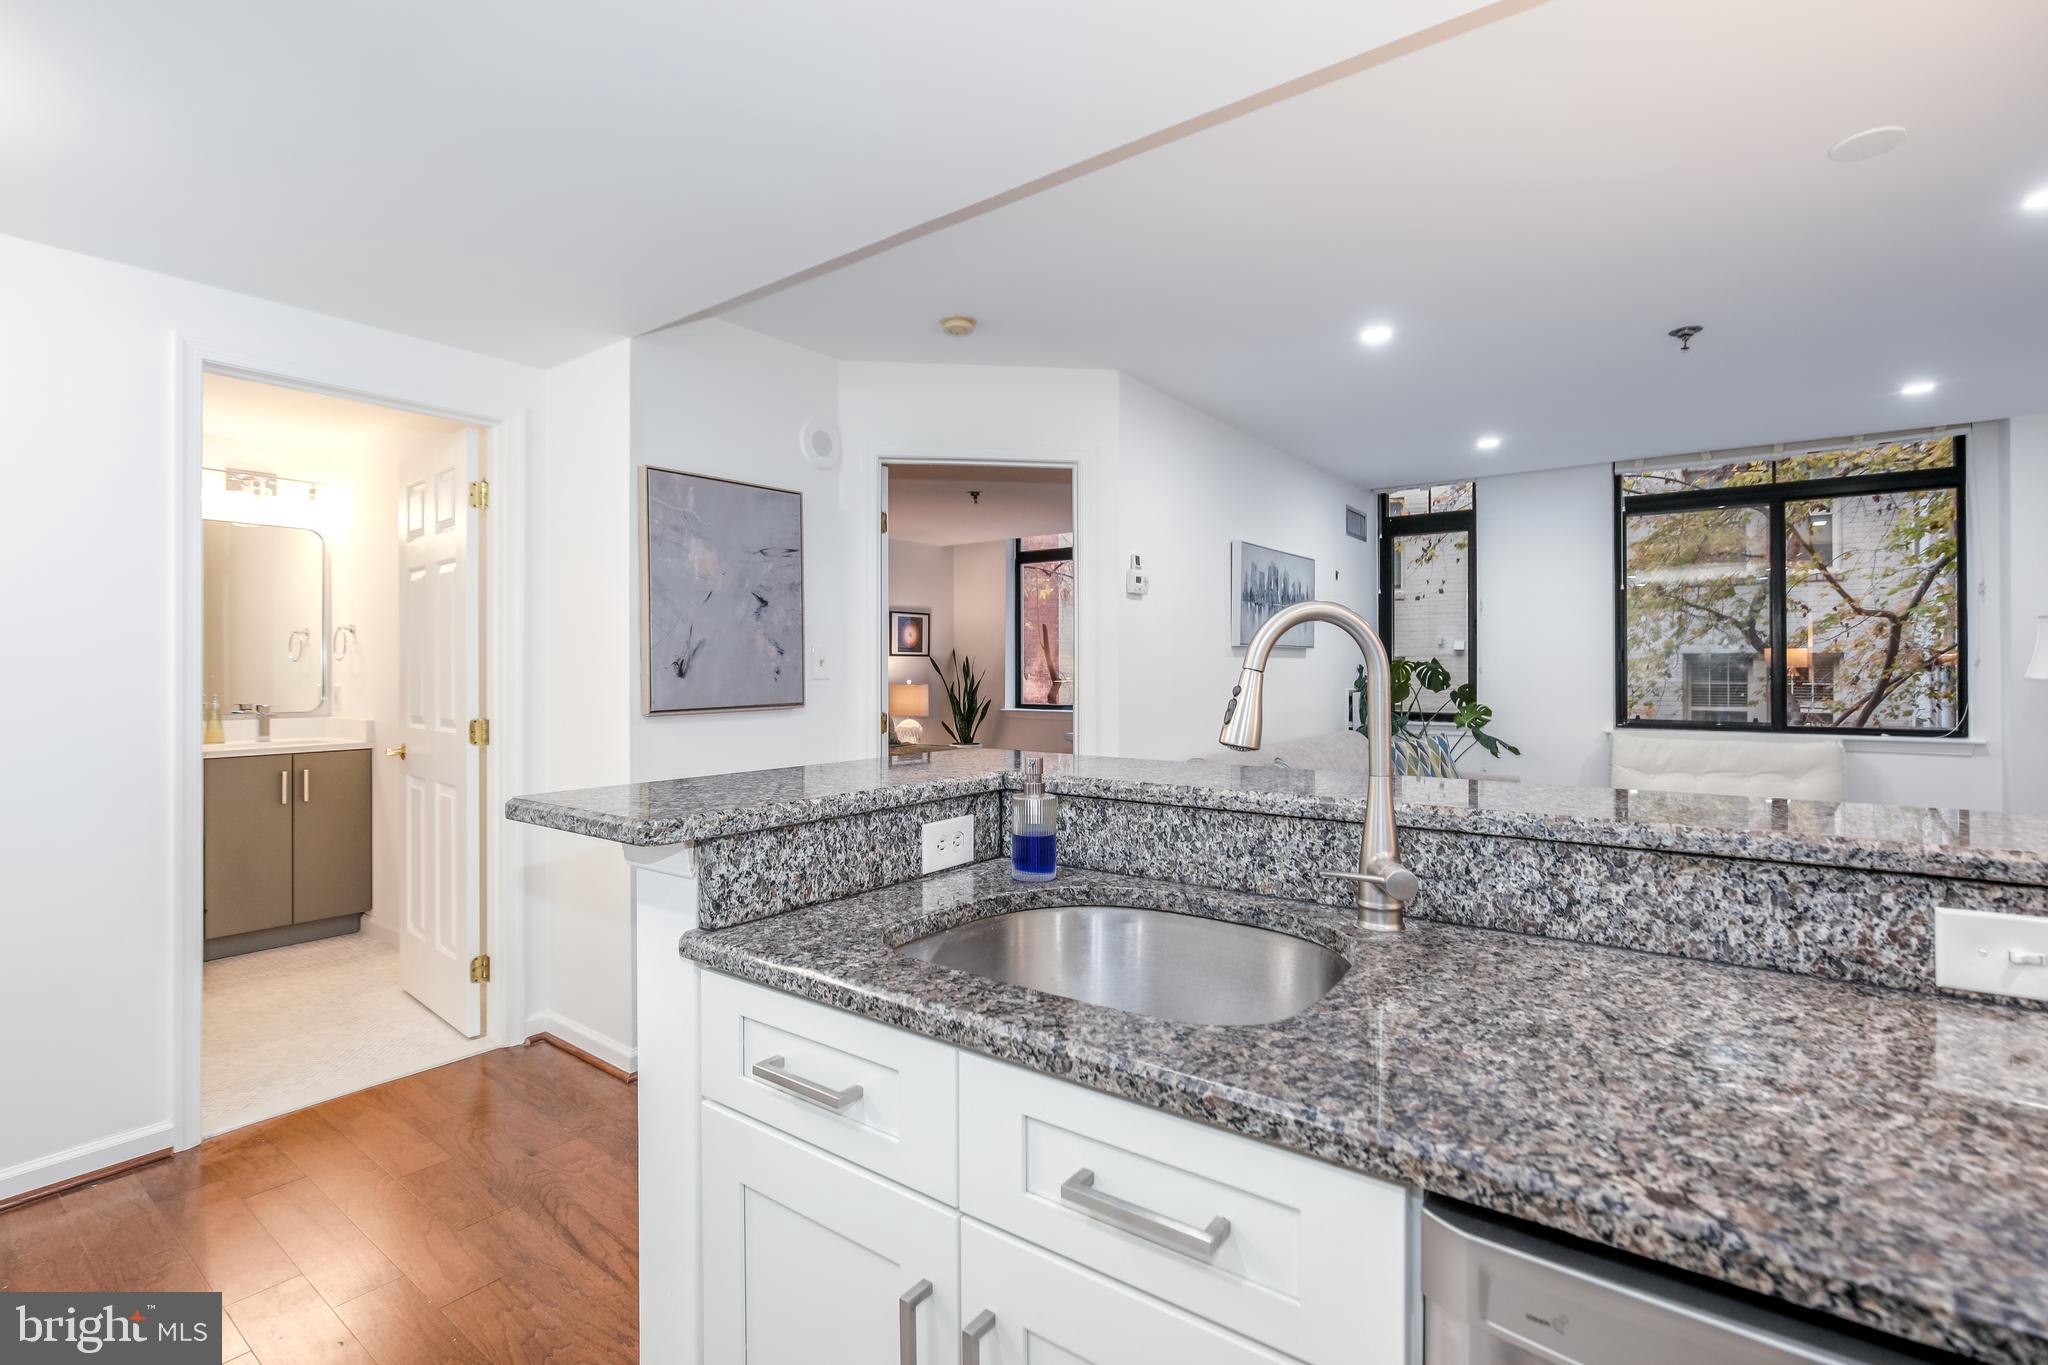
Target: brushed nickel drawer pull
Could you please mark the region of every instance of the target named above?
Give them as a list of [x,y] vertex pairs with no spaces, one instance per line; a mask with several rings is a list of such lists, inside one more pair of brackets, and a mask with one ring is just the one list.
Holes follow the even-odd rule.
[[1083,1167],[1060,1186],[1059,1199],[1092,1217],[1161,1246],[1201,1260],[1211,1260],[1231,1232],[1230,1220],[1218,1214],[1203,1229],[1197,1229],[1095,1189],[1095,1172]]
[[290,774],[289,769],[280,770],[280,803],[289,805],[289,780]]
[[982,1340],[995,1326],[997,1320],[991,1310],[983,1310],[962,1330],[961,1345],[961,1365],[981,1365],[980,1349]]
[[932,1296],[933,1284],[926,1279],[919,1281],[899,1297],[899,1365],[917,1365],[917,1307]]
[[779,1054],[754,1063],[750,1069],[753,1077],[793,1095],[836,1113],[842,1112],[862,1097],[864,1089],[857,1083],[841,1089],[835,1089],[794,1074],[784,1068],[785,1057]]

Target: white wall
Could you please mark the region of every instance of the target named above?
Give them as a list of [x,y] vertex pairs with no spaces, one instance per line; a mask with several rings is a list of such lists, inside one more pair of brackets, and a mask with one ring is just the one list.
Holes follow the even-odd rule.
[[[1110,608],[1120,664],[1121,755],[1174,759],[1221,752],[1216,740],[1221,714],[1246,652],[1230,643],[1230,542],[1242,539],[1316,560],[1316,594],[1375,619],[1374,548],[1346,534],[1346,505],[1369,506],[1367,492],[1139,382],[1119,375],[1118,536],[1111,555],[1091,557],[1092,597]],[[1312,650],[1276,650],[1267,670],[1265,735],[1275,741],[1345,729],[1347,693],[1362,659],[1351,641],[1333,627],[1318,626]],[[1141,554],[1152,581],[1148,596],[1134,600],[1123,593],[1124,568],[1131,553]]]
[[[1495,732],[1523,748],[1522,757],[1474,758],[1473,768],[1514,773],[1529,781],[1605,786],[1614,701],[1613,498],[1610,468],[1602,465],[1477,480],[1480,700],[1496,710]],[[1971,641],[1971,734],[1969,740],[1848,738],[1846,768],[1848,799],[1888,804],[1972,807],[2048,811],[2048,784],[2032,777],[2048,763],[2048,742],[2037,739],[2048,716],[2048,698],[2035,697],[2018,675],[2025,665],[2023,647],[2009,642],[2028,610],[2048,610],[2048,566],[2033,528],[2048,511],[2048,427],[2031,418],[2014,421],[2032,451],[2016,453],[2008,481],[2007,422],[1979,422],[1969,438],[1967,504]]]
[[1462,767],[1513,773],[1525,781],[1603,787],[1608,785],[1607,737],[1613,723],[1613,488],[1611,468],[1603,465],[1479,480],[1476,488],[1479,700],[1497,713],[1490,730],[1518,745],[1523,753],[1494,760],[1475,750]]
[[[846,452],[842,484],[846,513],[857,524],[878,525],[882,461],[914,460],[961,463],[984,461],[1069,465],[1075,469],[1077,566],[1079,602],[1076,703],[1073,721],[1082,751],[1118,753],[1116,690],[1120,653],[1110,642],[1109,575],[1095,572],[1095,547],[1112,545],[1117,512],[1114,477],[1118,436],[1117,376],[1111,371],[989,366],[850,362],[839,365],[839,408]],[[844,608],[855,621],[881,621],[888,603],[880,601],[881,547],[859,553],[846,569]],[[864,636],[855,666],[867,680],[865,710],[882,710],[874,640]]]
[[[632,343],[622,340],[546,373],[546,449],[529,511],[533,552],[530,630],[546,643],[534,655],[534,709],[547,733],[529,782],[535,792],[621,783],[631,771],[629,726],[638,695],[631,668],[635,522],[629,403]],[[554,1033],[623,1069],[637,1069],[629,868],[615,845],[568,834],[534,830],[526,832],[528,987],[526,1033]]]
[[[875,602],[882,537],[871,491],[864,517],[848,505],[842,469],[816,470],[800,455],[798,435],[805,422],[838,423],[838,363],[827,357],[714,319],[637,338],[631,344],[631,462],[797,490],[803,494],[806,671],[805,704],[797,708],[654,716],[640,715],[639,574],[635,572],[629,653],[633,682],[630,731],[631,774],[636,781],[835,760],[880,751],[879,671],[873,671],[881,606]],[[867,565],[869,611],[847,610],[857,565]],[[826,676],[819,678],[813,662],[823,652]]]
[[2008,683],[2005,717],[2005,806],[2012,811],[2048,816],[2048,682],[2021,677],[2034,651],[2040,618],[2048,615],[2048,537],[2041,529],[2048,516],[2048,413],[2010,419],[2002,518],[2008,528],[2002,577],[2006,586]]
[[[182,464],[178,370],[179,340],[195,337],[259,360],[352,378],[351,388],[370,395],[461,394],[467,412],[530,409],[541,401],[539,374],[525,367],[14,239],[0,239],[0,372],[8,376],[0,438],[14,495],[0,501],[0,580],[9,584],[1,623],[11,659],[46,662],[0,670],[0,713],[16,717],[0,820],[7,832],[6,894],[0,902],[0,1031],[19,1041],[0,1063],[0,1092],[10,1097],[0,1135],[0,1194],[17,1192],[170,1145],[175,1044],[172,937],[181,885],[177,846],[191,826],[180,804],[187,765],[197,765],[201,714],[173,704],[188,661],[196,696],[197,642],[174,638],[182,603],[178,545],[184,496],[198,474]],[[102,662],[66,669],[61,691],[48,682],[65,660]],[[90,553],[81,553],[80,525],[90,517]]]

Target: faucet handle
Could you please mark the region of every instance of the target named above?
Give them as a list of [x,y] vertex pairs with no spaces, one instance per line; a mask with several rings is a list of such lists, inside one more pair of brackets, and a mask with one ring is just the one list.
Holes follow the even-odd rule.
[[1402,905],[1411,903],[1419,891],[1419,879],[1413,871],[1397,861],[1390,859],[1379,859],[1370,871],[1350,871],[1324,868],[1323,875],[1378,887],[1392,900]]

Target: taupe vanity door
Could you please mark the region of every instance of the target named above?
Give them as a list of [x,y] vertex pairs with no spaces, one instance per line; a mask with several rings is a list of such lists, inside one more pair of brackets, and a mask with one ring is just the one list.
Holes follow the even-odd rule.
[[292,759],[291,794],[293,803],[291,921],[299,923],[370,911],[372,904],[370,754],[365,750],[299,754]]
[[291,754],[205,759],[204,806],[204,877],[205,935],[208,939],[290,924],[293,919],[293,829],[296,795]]

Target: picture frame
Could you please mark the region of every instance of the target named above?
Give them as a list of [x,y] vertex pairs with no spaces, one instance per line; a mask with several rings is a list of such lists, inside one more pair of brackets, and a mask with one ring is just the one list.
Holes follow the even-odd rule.
[[893,608],[890,613],[889,652],[890,657],[913,657],[930,658],[930,634],[931,612]]
[[641,466],[640,550],[642,714],[656,715],[798,707],[804,705],[807,664],[804,631],[803,511],[801,492],[653,466]]
[[[1283,607],[1316,598],[1314,559],[1246,541],[1233,541],[1230,550],[1230,577],[1229,628],[1232,647],[1246,647],[1265,620]],[[1276,648],[1308,650],[1314,647],[1313,623],[1306,623],[1287,632],[1278,642]]]

